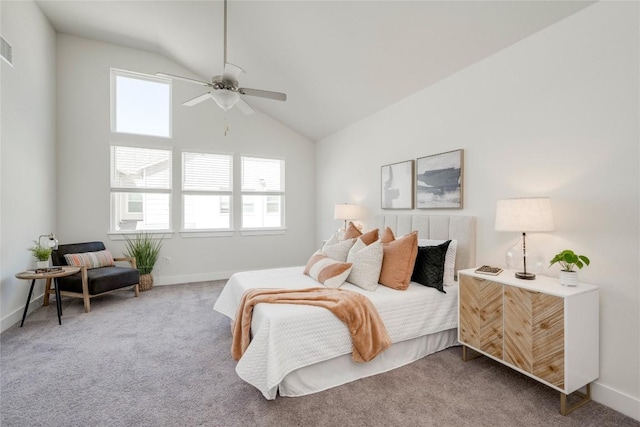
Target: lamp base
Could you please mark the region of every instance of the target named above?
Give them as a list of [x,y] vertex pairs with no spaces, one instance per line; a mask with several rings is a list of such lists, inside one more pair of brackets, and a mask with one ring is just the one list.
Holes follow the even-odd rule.
[[516,278],[527,280],[534,280],[536,276],[535,275],[535,274],[527,272],[516,272],[515,275]]

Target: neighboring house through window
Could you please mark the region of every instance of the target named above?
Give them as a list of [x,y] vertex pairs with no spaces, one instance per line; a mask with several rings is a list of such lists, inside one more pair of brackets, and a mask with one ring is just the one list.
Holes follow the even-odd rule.
[[182,152],[182,174],[183,222],[182,226],[184,230],[230,230],[232,226],[233,211],[231,202],[233,195],[232,173],[233,156],[222,154]]
[[241,157],[242,171],[242,229],[284,228],[285,172],[285,161],[278,159],[247,157]]
[[170,207],[172,171],[172,150],[151,149],[116,146],[111,146],[111,231],[146,230],[170,230]]

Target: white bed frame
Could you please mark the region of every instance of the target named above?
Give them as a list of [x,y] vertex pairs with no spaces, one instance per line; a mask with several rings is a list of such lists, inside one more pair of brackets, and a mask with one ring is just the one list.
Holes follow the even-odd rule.
[[[315,393],[353,381],[395,369],[413,362],[425,356],[458,344],[457,337],[457,328],[444,331],[393,344],[390,348],[369,362],[361,364],[354,363],[350,355],[345,355],[296,370],[288,374],[281,382],[278,390],[280,395],[292,397]],[[443,240],[454,239],[458,241],[455,272],[468,268],[475,267],[476,245],[476,217],[460,216],[405,214],[403,215],[383,215],[376,217],[374,227],[378,227],[382,232],[388,225],[397,237],[417,229],[419,239],[434,239]]]

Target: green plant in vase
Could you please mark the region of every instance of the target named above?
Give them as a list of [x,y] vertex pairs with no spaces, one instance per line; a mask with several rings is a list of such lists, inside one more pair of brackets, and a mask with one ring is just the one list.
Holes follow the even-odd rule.
[[560,278],[560,283],[565,286],[576,286],[578,279],[578,272],[574,270],[574,266],[581,270],[585,266],[590,265],[590,260],[587,256],[575,254],[573,250],[563,250],[554,256],[550,263],[549,267],[557,263],[562,267],[559,278]]
[[48,262],[53,248],[42,246],[38,242],[34,240],[34,245],[28,249],[37,260],[37,268],[44,268],[48,267]]
[[141,275],[140,280],[140,291],[150,290],[153,286],[153,280],[152,271],[158,259],[162,244],[162,238],[155,239],[149,234],[145,232],[139,232],[131,237],[125,235],[126,247],[125,256],[136,258],[136,265]]

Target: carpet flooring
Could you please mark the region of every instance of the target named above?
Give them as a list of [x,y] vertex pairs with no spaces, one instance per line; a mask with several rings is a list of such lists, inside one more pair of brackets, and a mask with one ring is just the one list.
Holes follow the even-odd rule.
[[157,287],[134,298],[132,291],[121,291],[93,299],[91,314],[82,313],[82,300],[63,298],[62,326],[57,325],[55,304],[39,308],[27,317],[24,327],[13,326],[0,335],[0,423],[2,427],[21,426],[397,426],[640,426],[638,422],[592,401],[565,418],[559,414],[559,396],[557,392],[491,360],[483,357],[465,363],[461,361],[461,348],[456,347],[434,354],[402,368],[305,397],[265,400],[259,392],[236,376],[230,352],[231,339],[228,319],[211,309],[224,284],[219,281]]

